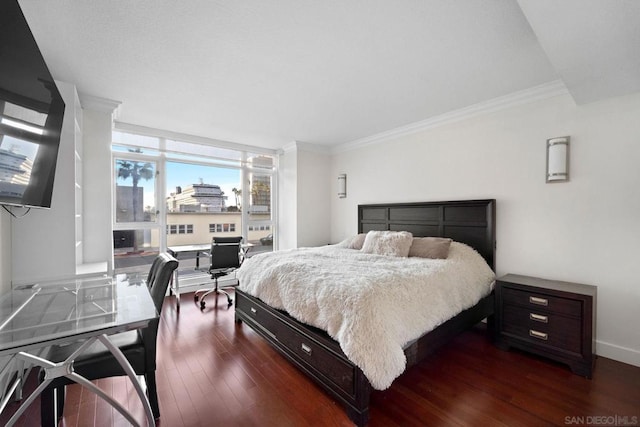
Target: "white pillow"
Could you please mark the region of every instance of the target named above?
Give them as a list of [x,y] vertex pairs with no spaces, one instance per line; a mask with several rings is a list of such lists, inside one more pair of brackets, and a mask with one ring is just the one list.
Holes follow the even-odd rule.
[[413,235],[409,232],[403,231],[399,232],[393,231],[369,231],[366,236],[361,250],[365,253],[402,257],[407,257],[413,241]]
[[360,250],[362,247],[366,236],[365,232],[357,235],[349,237],[335,245],[335,246],[351,249],[355,249]]
[[361,250],[363,246],[366,235],[364,232],[353,237],[351,241],[349,243],[347,247],[350,249],[354,249]]

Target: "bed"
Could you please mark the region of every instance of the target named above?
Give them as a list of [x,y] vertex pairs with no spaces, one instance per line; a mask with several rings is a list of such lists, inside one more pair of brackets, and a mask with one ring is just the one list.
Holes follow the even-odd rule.
[[[369,397],[374,388],[362,369],[346,356],[342,346],[323,330],[298,321],[283,310],[276,309],[242,289],[242,285],[236,291],[236,321],[245,323],[265,339],[291,362],[308,375],[345,407],[349,418],[357,425],[365,425],[369,417]],[[373,231],[409,231],[414,237],[429,236],[447,237],[474,248],[491,268],[495,270],[495,200],[458,201],[362,205],[358,206],[358,233]],[[487,318],[490,334],[493,328],[493,314],[494,308],[493,293],[490,293],[468,308],[403,347],[407,368],[418,363],[454,336]]]

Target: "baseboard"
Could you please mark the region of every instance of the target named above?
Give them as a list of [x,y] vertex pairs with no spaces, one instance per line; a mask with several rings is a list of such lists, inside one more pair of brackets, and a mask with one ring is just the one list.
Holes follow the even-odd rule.
[[601,341],[597,340],[596,343],[596,353],[597,355],[632,365],[640,367],[640,350],[632,349]]

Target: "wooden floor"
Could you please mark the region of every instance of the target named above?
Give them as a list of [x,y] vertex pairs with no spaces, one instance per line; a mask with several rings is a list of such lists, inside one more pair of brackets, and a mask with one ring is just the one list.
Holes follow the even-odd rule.
[[[516,351],[505,352],[492,347],[481,326],[459,336],[443,349],[396,380],[390,389],[372,394],[370,426],[487,426],[612,425],[616,416],[619,424],[640,425],[640,369],[604,358],[598,358],[592,381],[572,374],[566,367]],[[228,310],[222,297],[217,308],[212,302],[202,313],[193,302],[191,294],[183,295],[181,314],[176,313],[174,300],[166,300],[158,341],[158,368],[157,375],[161,415],[158,425],[168,427],[193,426],[352,426],[342,408],[278,354],[246,325],[235,325],[233,307]],[[93,395],[74,385],[69,390],[62,426],[124,426],[128,424],[121,415]],[[142,409],[127,378],[102,380],[98,383],[131,409],[142,422]],[[20,420],[18,426],[39,426],[39,401]],[[2,414],[0,425],[4,425],[8,415]],[[10,404],[8,412],[15,410],[15,404]]]

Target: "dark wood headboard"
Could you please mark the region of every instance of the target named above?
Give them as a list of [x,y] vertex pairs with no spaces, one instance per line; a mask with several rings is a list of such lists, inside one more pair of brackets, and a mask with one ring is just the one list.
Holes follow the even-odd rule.
[[432,236],[437,237],[447,237],[470,246],[478,251],[495,272],[495,252],[496,248],[495,229],[496,203],[495,199],[484,200],[429,202],[358,205],[358,233],[365,233],[371,230],[409,231],[416,237]]

